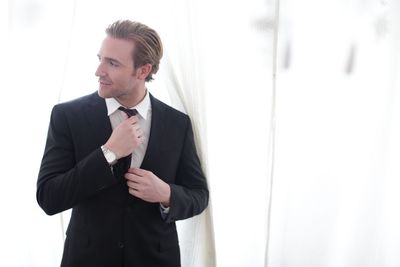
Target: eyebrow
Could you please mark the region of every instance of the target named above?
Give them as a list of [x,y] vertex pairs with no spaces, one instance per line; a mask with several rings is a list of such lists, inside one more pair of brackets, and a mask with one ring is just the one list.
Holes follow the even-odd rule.
[[[121,65],[125,65],[123,63],[118,60],[114,58],[106,57],[103,58],[108,61],[113,61]],[[97,54],[97,56],[99,59],[102,58],[100,54]]]

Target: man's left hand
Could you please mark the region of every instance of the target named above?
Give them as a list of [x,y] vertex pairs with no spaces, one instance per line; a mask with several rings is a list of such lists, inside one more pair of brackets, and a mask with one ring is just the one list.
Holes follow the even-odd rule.
[[130,168],[125,175],[130,194],[143,200],[147,202],[156,203],[161,203],[165,207],[169,207],[170,201],[170,195],[171,193],[170,186],[150,171],[145,170],[138,168]]

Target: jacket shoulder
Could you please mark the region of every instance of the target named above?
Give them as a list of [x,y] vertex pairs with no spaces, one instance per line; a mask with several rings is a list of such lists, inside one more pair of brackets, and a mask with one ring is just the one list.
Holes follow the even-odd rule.
[[56,109],[66,109],[70,110],[79,109],[86,106],[97,102],[104,101],[104,99],[99,96],[97,92],[95,92],[90,94],[74,99],[54,105]]
[[151,98],[152,108],[155,109],[161,110],[162,112],[168,116],[172,117],[178,120],[183,120],[185,121],[190,120],[188,115],[172,107],[158,99],[151,95],[150,94]]

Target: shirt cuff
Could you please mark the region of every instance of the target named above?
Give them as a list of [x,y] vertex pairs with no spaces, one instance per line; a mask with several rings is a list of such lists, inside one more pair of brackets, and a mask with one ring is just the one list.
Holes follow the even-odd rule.
[[167,207],[163,206],[160,202],[160,208],[162,213],[167,214],[169,213],[170,207]]

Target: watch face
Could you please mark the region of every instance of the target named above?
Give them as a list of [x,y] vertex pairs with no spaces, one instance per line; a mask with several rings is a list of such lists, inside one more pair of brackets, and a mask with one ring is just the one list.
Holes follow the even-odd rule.
[[111,162],[115,161],[116,157],[113,152],[112,153],[109,149],[106,153],[106,155],[107,161],[111,163]]
[[108,149],[103,146],[101,148],[103,151],[103,155],[104,153],[105,158],[109,164],[111,164],[115,162],[116,160],[116,156],[112,151]]

